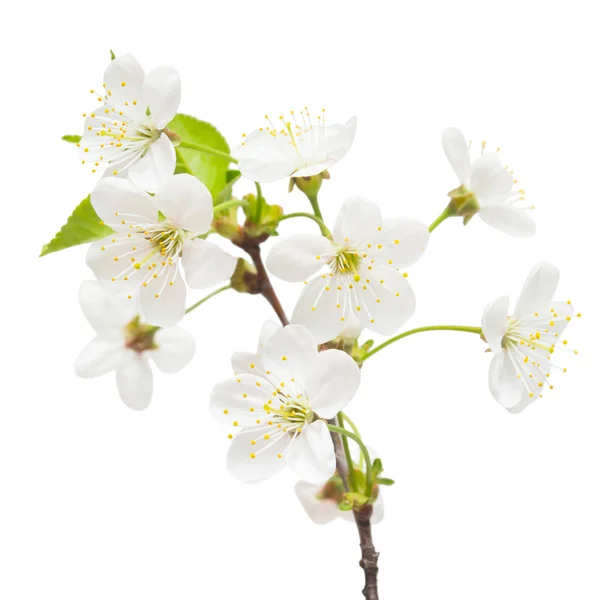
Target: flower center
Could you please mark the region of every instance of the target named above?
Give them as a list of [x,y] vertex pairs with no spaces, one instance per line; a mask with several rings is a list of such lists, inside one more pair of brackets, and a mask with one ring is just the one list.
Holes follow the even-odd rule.
[[359,281],[360,277],[358,273],[362,260],[360,253],[356,250],[352,248],[341,248],[330,262],[329,266],[332,272],[336,274],[350,275],[354,275],[355,281]]
[[157,330],[157,327],[146,324],[140,323],[140,317],[136,316],[131,322],[126,325],[124,329],[125,343],[125,347],[133,350],[138,353],[141,353],[147,350],[154,350],[158,347],[154,342],[154,336]]

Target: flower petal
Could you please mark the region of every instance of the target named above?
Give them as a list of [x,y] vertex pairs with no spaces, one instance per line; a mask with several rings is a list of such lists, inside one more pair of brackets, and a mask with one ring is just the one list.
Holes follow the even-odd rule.
[[[131,263],[128,263],[126,259],[122,259],[125,245],[130,243],[126,235],[119,235],[113,234],[113,235],[91,244],[86,255],[86,263],[98,279],[112,282],[115,288],[115,292],[124,286],[130,287],[133,282],[126,284],[121,275],[127,270]],[[126,294],[122,297],[126,298]]]
[[391,335],[413,315],[416,307],[416,300],[413,290],[402,274],[394,269],[375,264],[360,268],[361,281],[352,284],[355,295],[353,309],[361,324],[369,330],[385,335]]
[[479,204],[483,206],[500,203],[506,200],[511,192],[513,185],[513,177],[504,166],[497,153],[488,152],[481,155],[472,165],[469,185]]
[[75,371],[78,376],[84,378],[93,378],[104,374],[117,368],[117,366],[122,357],[125,350],[123,338],[107,338],[98,336],[87,345],[81,352],[75,362]]
[[183,317],[185,313],[186,285],[176,267],[164,269],[157,278],[152,281],[153,285],[142,287],[140,291],[142,311],[145,320],[150,324],[162,327],[170,327],[178,323]]
[[313,368],[318,355],[317,343],[313,335],[304,327],[300,325],[288,325],[277,332],[265,343],[261,355],[264,368],[272,373],[276,379],[294,379],[302,386],[306,381]]
[[347,154],[351,147],[355,137],[357,122],[357,117],[353,116],[344,124],[336,124],[324,126],[319,147],[319,151],[326,155],[328,160],[332,160],[337,163]]
[[355,361],[343,351],[333,349],[321,352],[312,367],[305,385],[311,408],[322,418],[331,419],[348,404],[357,392],[360,382],[360,371]]
[[131,350],[125,352],[122,360],[117,368],[116,377],[118,390],[122,400],[128,407],[134,410],[142,410],[148,407],[151,400],[153,388],[153,375],[148,361],[143,355]]
[[318,484],[324,482],[334,475],[336,465],[334,448],[330,433],[324,421],[317,420],[304,428],[287,449],[286,462],[299,478],[310,483]]
[[374,259],[380,263],[397,268],[406,267],[412,265],[423,255],[429,240],[429,232],[427,226],[422,222],[415,220],[396,218],[398,219],[384,219],[381,232],[371,237],[372,249],[365,250],[367,260]]
[[489,384],[490,390],[494,398],[505,408],[511,411],[519,412],[534,399],[529,397],[529,393],[521,378],[518,378],[516,370],[507,353],[503,352],[494,356],[490,365],[489,378]]
[[[330,499],[322,499],[318,497],[321,490],[321,486],[302,481],[298,481],[295,487],[295,492],[300,502],[308,516],[314,523],[319,525],[326,524],[336,519],[340,514],[338,506],[336,502]],[[352,517],[352,511],[349,511]]]
[[158,129],[163,129],[174,117],[180,104],[181,96],[181,83],[179,74],[173,67],[163,66],[154,69],[148,73],[144,82],[144,98],[150,109],[150,114],[153,124]]
[[172,143],[169,139],[166,134],[162,133],[158,140],[150,144],[146,153],[141,159],[134,163],[126,170],[127,174],[133,183],[141,189],[150,192],[156,192],[164,185],[174,173],[176,162],[175,150]]
[[527,210],[517,208],[507,204],[483,206],[478,213],[481,219],[489,225],[503,232],[516,237],[529,237],[535,234],[537,226]]
[[271,320],[267,320],[263,325],[259,334],[258,351],[260,353],[266,342],[276,333],[282,329],[281,324]]
[[124,326],[132,320],[139,311],[139,303],[133,300],[128,300],[125,294],[119,293],[111,283],[99,281],[84,281],[81,285],[79,292],[79,302],[85,317],[97,333],[113,333],[117,335],[122,335]]
[[333,233],[333,238],[336,243],[345,246],[351,246],[358,245],[364,239],[372,236],[382,224],[382,219],[379,207],[374,203],[364,198],[358,197],[352,197],[345,201],[341,209],[336,221]]
[[255,451],[252,442],[256,436],[255,432],[250,430],[243,430],[235,436],[227,455],[227,467],[230,473],[242,482],[251,483],[262,481],[274,475],[285,467],[286,463],[282,458],[290,442],[290,437],[286,435],[281,437],[261,451]]
[[236,422],[242,427],[253,424],[256,419],[252,418],[251,412],[262,412],[264,406],[272,397],[273,388],[268,381],[261,377],[251,374],[240,374],[236,377],[227,379],[215,385],[211,394],[210,403],[210,409],[212,414],[219,422],[231,425]]
[[521,292],[514,311],[514,317],[518,319],[536,312],[543,313],[548,309],[558,285],[560,275],[559,268],[548,262],[542,261],[536,264],[528,276]]
[[237,258],[227,253],[218,246],[208,241],[200,239],[194,239],[184,245],[182,256],[182,263],[185,273],[188,286],[195,289],[204,289],[225,281],[233,275],[237,262]]
[[486,306],[483,313],[482,322],[482,328],[483,334],[489,346],[494,353],[498,354],[503,352],[502,345],[502,340],[508,328],[508,319],[509,296],[502,296]]
[[338,336],[344,327],[343,315],[350,309],[346,306],[345,291],[339,292],[338,288],[339,276],[324,278],[318,276],[311,280],[304,288],[299,298],[291,318],[292,323],[305,326],[315,338],[318,344],[331,340]]
[[176,228],[183,229],[195,234],[202,234],[208,232],[213,219],[213,207],[211,193],[201,181],[189,174],[178,174],[171,177],[152,199],[154,206],[168,218]]
[[291,176],[302,165],[302,161],[290,143],[289,138],[281,135],[275,135],[265,130],[256,130],[249,134],[244,143],[235,150],[234,155],[239,161],[238,167],[244,176],[254,181],[263,182],[271,182]]
[[318,271],[331,260],[334,250],[330,241],[323,236],[307,234],[297,234],[284,237],[276,243],[269,254],[266,263],[267,269],[277,277],[285,281],[292,282],[303,281]]
[[100,180],[92,192],[90,198],[91,203],[96,213],[102,222],[116,230],[129,229],[130,225],[143,225],[157,221],[158,214],[152,203],[151,197],[138,189],[128,180],[115,177],[109,177]]
[[468,180],[471,168],[469,149],[466,139],[460,130],[456,128],[448,128],[443,132],[442,139],[443,148],[447,158],[456,174],[461,185],[465,185]]
[[143,100],[143,88],[146,75],[138,61],[130,54],[117,57],[111,61],[106,70],[104,76],[105,92],[108,97],[108,103],[113,106],[122,110],[130,118],[137,120],[145,116],[146,106]]
[[160,329],[155,333],[154,341],[158,347],[148,352],[148,357],[153,359],[158,368],[163,372],[168,373],[174,373],[184,368],[192,359],[194,355],[196,346],[195,338],[187,331],[179,327],[171,327],[164,329]]
[[260,360],[259,355],[245,352],[235,352],[231,358],[232,367],[235,374],[254,374],[260,376],[265,376],[261,361]]

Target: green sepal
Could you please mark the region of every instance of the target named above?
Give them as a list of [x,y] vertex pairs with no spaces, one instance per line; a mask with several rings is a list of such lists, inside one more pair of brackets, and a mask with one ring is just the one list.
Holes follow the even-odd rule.
[[372,466],[372,472],[374,476],[376,476],[381,473],[383,472],[383,468],[381,458],[377,458],[373,461]]
[[74,135],[69,134],[62,136],[61,140],[71,143],[75,143],[75,144],[79,143],[81,139],[81,135]]
[[110,51],[110,57],[112,62],[116,57],[116,56],[113,50],[111,48]]
[[71,247],[99,240],[114,232],[111,228],[103,224],[91,205],[90,196],[88,196],[78,205],[68,219],[66,223],[54,237],[50,242],[44,245],[39,256],[42,256]]
[[377,478],[377,484],[386,486],[390,486],[395,484],[395,482],[393,479],[387,478]]

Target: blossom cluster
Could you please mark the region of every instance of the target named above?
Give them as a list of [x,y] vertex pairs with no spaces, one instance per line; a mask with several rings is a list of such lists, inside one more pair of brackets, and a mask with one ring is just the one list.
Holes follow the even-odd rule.
[[[307,108],[272,120],[244,137],[232,156],[199,140],[187,140],[169,127],[177,115],[182,92],[179,74],[172,67],[160,67],[146,73],[132,55],[124,55],[109,62],[101,91],[90,90],[99,105],[84,115],[84,131],[77,143],[81,162],[101,177],[88,198],[98,223],[111,232],[100,239],[90,238],[86,261],[96,279],[81,284],[80,306],[96,335],[75,361],[76,374],[88,378],[115,371],[118,392],[125,404],[136,411],[148,407],[152,396],[152,361],[161,372],[175,373],[190,363],[195,351],[195,338],[178,324],[204,300],[187,308],[190,290],[211,289],[209,297],[231,286],[239,292],[260,293],[276,306],[269,275],[298,284],[299,294],[289,323],[279,310],[280,324],[269,321],[262,328],[256,352],[236,352],[232,357],[233,377],[214,385],[209,407],[216,420],[227,426],[231,442],[225,463],[232,475],[245,482],[263,481],[287,466],[299,477],[295,493],[314,522],[323,524],[339,516],[352,520],[361,507],[372,505],[374,523],[383,517],[381,487],[392,482],[381,476],[382,462],[364,443],[344,412],[359,391],[362,364],[385,346],[418,330],[397,334],[415,312],[417,297],[404,272],[426,253],[430,235],[446,218],[461,217],[467,225],[473,217],[516,238],[535,234],[535,225],[523,194],[496,152],[482,147],[480,156],[471,157],[471,145],[457,128],[444,130],[441,144],[458,182],[442,215],[430,226],[412,218],[385,214],[371,198],[351,197],[343,202],[332,230],[323,222],[317,195],[331,168],[348,154],[356,136],[356,116],[343,124],[327,123],[324,110],[315,117]],[[534,266],[512,311],[505,295],[484,308],[480,325],[461,329],[477,333],[493,354],[489,372],[490,393],[506,410],[517,414],[541,396],[554,367],[554,352],[567,344],[561,337],[575,313],[570,302],[554,301],[560,273],[554,265],[543,261]],[[279,236],[266,259],[266,270],[256,257],[258,247],[275,232],[281,219],[294,217],[265,202],[260,184],[284,179],[307,196],[321,232]],[[228,184],[228,198],[219,199],[193,170],[181,168],[181,148],[235,162],[240,171]],[[257,183],[257,194],[238,200],[232,194],[233,185],[240,176]],[[387,338],[379,347],[357,341],[364,329]],[[356,448],[340,459],[340,439]],[[241,259],[243,249],[255,260],[253,266]],[[245,222],[237,223],[239,208],[244,209]],[[233,254],[221,247],[230,241]],[[208,235],[219,236],[218,242],[208,241]]]

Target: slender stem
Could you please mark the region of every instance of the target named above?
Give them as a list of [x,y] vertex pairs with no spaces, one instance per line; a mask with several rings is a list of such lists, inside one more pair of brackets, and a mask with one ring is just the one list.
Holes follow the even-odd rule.
[[363,362],[386,347],[401,339],[417,333],[429,331],[459,331],[473,333],[481,335],[482,331],[480,327],[445,325],[440,325],[436,326],[428,326],[416,328],[399,334],[387,340],[373,349],[362,357]]
[[[334,445],[337,471],[341,479],[345,491],[350,492],[351,490],[348,483],[348,473],[349,471],[343,446],[341,442],[343,436],[333,432],[329,432]],[[337,418],[336,416],[328,422],[333,425],[338,425]]]
[[317,194],[311,195],[313,194],[306,194],[309,200],[315,216],[323,221],[322,213],[321,213],[318,201],[318,196]]
[[452,216],[452,214],[448,207],[446,207],[443,212],[439,215],[429,227],[429,231],[430,233],[434,231],[440,224],[448,218]]
[[330,231],[326,226],[323,220],[319,217],[313,214],[304,212],[297,212],[284,215],[279,218],[279,222],[287,219],[301,217],[309,218],[318,224],[320,228],[322,234],[326,237],[330,237],[331,235]]
[[[348,469],[348,477],[350,488],[353,492],[357,492],[356,474],[354,469],[354,465],[350,451],[348,442],[348,438],[345,436],[341,436],[343,448]],[[344,416],[341,411],[337,416],[337,423],[340,428],[345,428],[344,423]]]
[[257,271],[257,275],[260,287],[260,292],[271,305],[275,311],[282,325],[285,326],[290,323],[281,304],[273,288],[261,257],[260,245],[252,245],[244,248],[252,260]]
[[373,485],[372,466],[368,450],[360,437],[349,431],[341,427],[327,424],[329,430],[340,434],[351,439],[358,444],[365,458],[366,464],[366,481],[364,494],[370,499],[373,491]]
[[[347,422],[353,431],[357,436],[361,437],[358,428],[352,419],[345,413],[341,412],[342,417],[345,422]],[[364,458],[361,452],[359,464],[359,468],[361,471],[364,467]]]
[[262,214],[265,204],[265,200],[263,195],[261,186],[259,182],[255,182],[256,192],[256,200],[257,198],[255,214],[253,219],[255,223],[260,223]]
[[182,139],[179,143],[179,147],[184,148],[195,150],[201,152],[225,159],[232,163],[238,164],[238,160],[230,155],[224,152],[211,148],[211,147],[186,141]]
[[202,299],[197,302],[186,309],[185,314],[187,314],[191,312],[211,298],[221,293],[222,292],[231,288],[230,283],[214,291]]
[[353,512],[359,533],[361,553],[361,559],[359,563],[365,574],[365,585],[363,589],[363,594],[366,600],[378,600],[378,560],[379,554],[375,549],[372,534],[371,523],[371,519],[373,511],[373,504],[368,504]]
[[227,210],[233,207],[246,206],[249,204],[246,200],[240,200],[234,199],[216,205],[214,208],[214,214],[216,214]]

